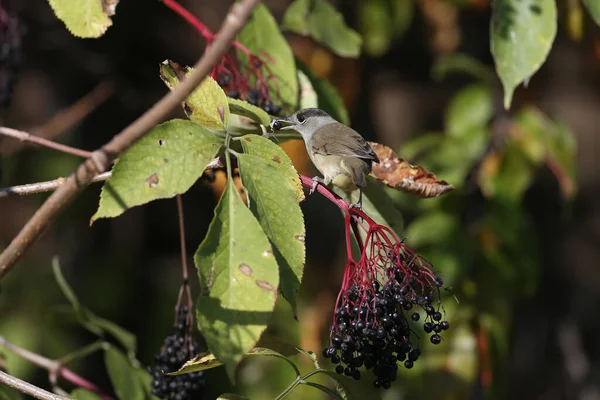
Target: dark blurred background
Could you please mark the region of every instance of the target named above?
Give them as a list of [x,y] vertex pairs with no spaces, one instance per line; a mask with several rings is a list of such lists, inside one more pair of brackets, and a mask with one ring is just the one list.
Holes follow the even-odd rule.
[[[429,356],[420,368],[400,371],[401,378],[384,398],[438,398],[600,399],[600,344],[595,335],[600,323],[600,268],[598,264],[600,229],[600,179],[596,156],[600,150],[597,130],[600,125],[600,31],[588,17],[575,18],[573,1],[559,0],[559,33],[548,60],[526,88],[518,90],[510,113],[503,110],[500,82],[490,84],[495,114],[488,131],[493,140],[495,122],[510,119],[522,107],[534,106],[550,118],[562,121],[575,137],[576,196],[567,199],[557,178],[546,165],[531,167],[531,179],[518,202],[504,203],[472,183],[472,173],[445,199],[408,201],[403,194],[390,193],[404,215],[407,232],[417,220],[437,211],[460,217],[447,235],[442,226],[430,225],[431,239],[410,242],[448,276],[461,304],[446,304],[454,332],[439,348],[426,347]],[[53,279],[51,258],[58,254],[66,277],[87,307],[133,332],[139,340],[138,359],[148,364],[169,332],[181,276],[175,200],[161,200],[128,211],[116,219],[88,223],[97,206],[100,184],[89,187],[38,241],[11,274],[0,283],[0,335],[25,348],[54,359],[94,341],[93,335],[56,317],[53,307],[67,303]],[[4,110],[1,125],[21,129],[86,150],[98,148],[157,101],[167,90],[158,75],[158,64],[167,58],[189,66],[202,54],[204,42],[190,26],[158,1],[121,1],[108,31],[99,40],[73,38],[44,0],[2,0],[2,6],[17,14],[22,28],[22,62],[9,108]],[[331,1],[343,13],[349,25],[365,35],[365,54],[356,60],[338,58],[309,39],[289,34],[289,41],[297,56],[337,87],[349,111],[353,126],[367,138],[392,146],[404,157],[403,148],[427,132],[444,132],[448,104],[461,89],[477,80],[468,71],[433,80],[432,69],[442,57],[462,52],[493,71],[493,61],[489,49],[490,0],[397,0],[392,9],[400,10],[390,26],[387,0]],[[302,204],[306,216],[308,257],[297,323],[290,319],[289,307],[280,303],[272,331],[318,354],[324,343],[343,268],[342,218],[329,203],[313,196]],[[2,155],[1,187],[53,179],[70,174],[80,161],[74,157],[4,138],[0,143]],[[224,391],[237,391],[255,399],[272,398],[291,382],[292,375],[282,372],[270,359],[244,363],[237,388],[229,388],[222,370],[211,371],[209,399]],[[213,185],[201,180],[183,197],[190,258],[206,232],[223,182],[220,177]],[[7,245],[48,195],[0,198],[0,248]],[[216,31],[231,2],[181,0],[181,4]],[[7,368],[12,374],[48,388],[47,373],[5,351]],[[72,367],[104,388],[111,388],[100,355],[94,355]],[[489,236],[510,254],[499,253],[511,267],[511,276],[506,279],[481,249]],[[301,173],[314,174],[301,141],[283,144]],[[264,1],[279,20],[290,1]],[[472,225],[489,217],[497,218],[487,237]],[[291,398],[324,398],[314,390],[300,388]],[[449,179],[431,158],[421,162],[441,179]],[[488,151],[470,169],[477,170]],[[534,262],[521,262],[521,255]],[[183,115],[179,109],[170,117]]]

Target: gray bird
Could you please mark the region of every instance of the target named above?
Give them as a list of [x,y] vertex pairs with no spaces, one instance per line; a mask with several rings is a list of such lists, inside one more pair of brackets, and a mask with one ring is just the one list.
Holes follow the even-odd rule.
[[346,192],[350,192],[359,189],[359,202],[353,206],[362,207],[362,189],[367,185],[367,177],[372,168],[372,162],[381,162],[370,146],[359,133],[336,120],[319,108],[307,108],[297,111],[288,118],[272,121],[271,126],[273,130],[294,130],[301,134],[305,142],[308,154],[314,165],[322,174],[324,179],[314,176],[310,195],[314,192],[319,182],[325,185],[332,183]]

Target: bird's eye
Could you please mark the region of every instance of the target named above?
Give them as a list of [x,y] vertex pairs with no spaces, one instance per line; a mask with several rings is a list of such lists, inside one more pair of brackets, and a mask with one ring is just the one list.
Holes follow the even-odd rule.
[[298,114],[297,119],[299,123],[303,123],[305,120],[305,116],[303,115],[299,115]]

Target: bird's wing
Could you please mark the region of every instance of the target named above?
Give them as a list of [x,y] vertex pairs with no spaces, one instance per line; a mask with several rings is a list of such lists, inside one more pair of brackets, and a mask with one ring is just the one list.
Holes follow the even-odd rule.
[[312,138],[311,147],[316,154],[325,155],[332,155],[346,157],[357,157],[362,159],[371,160],[380,163],[379,159],[371,147],[362,136],[352,129],[342,124],[329,124],[322,127],[315,132]]

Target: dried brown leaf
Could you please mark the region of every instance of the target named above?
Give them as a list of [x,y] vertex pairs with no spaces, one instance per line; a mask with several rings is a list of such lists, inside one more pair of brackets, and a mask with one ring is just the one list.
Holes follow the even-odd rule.
[[454,189],[452,185],[442,180],[438,180],[434,174],[429,172],[422,167],[409,164],[407,161],[401,158],[389,147],[375,142],[368,142],[379,158],[380,163],[373,163],[372,171],[370,175],[377,180],[394,189],[400,190],[420,198],[428,198],[440,196]]

